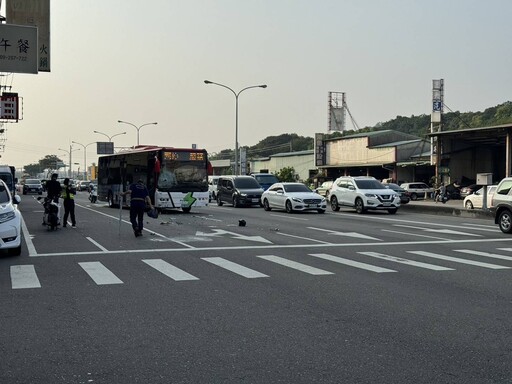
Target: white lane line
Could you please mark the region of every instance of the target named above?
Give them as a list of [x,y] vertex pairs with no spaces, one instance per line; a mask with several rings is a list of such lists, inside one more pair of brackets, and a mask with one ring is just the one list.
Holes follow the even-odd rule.
[[278,217],[283,218],[295,220],[307,221],[310,219],[304,218],[300,218],[296,216],[281,214],[283,215],[274,214],[270,214],[270,216]]
[[289,237],[296,238],[313,242],[324,244],[332,244],[331,242],[327,242],[315,239],[310,238],[306,238],[302,236],[298,236],[289,234],[282,233],[280,232],[276,232],[277,235],[285,236]]
[[409,232],[405,232],[397,231],[383,229],[380,231],[387,232],[401,234],[409,236],[422,237],[440,240],[448,240],[450,239],[440,237],[424,235],[417,234],[413,234]]
[[143,262],[160,272],[176,281],[183,281],[198,280],[200,279],[172,265],[161,259],[144,259]]
[[88,240],[96,246],[101,250],[104,252],[108,252],[108,249],[107,249],[94,240],[90,237],[86,237],[87,241]]
[[342,232],[326,229],[314,227],[306,227],[309,229],[326,232],[330,235],[345,236],[371,240],[381,241],[381,239],[376,238],[369,236],[356,232]]
[[388,255],[376,252],[357,252],[360,254],[372,257],[389,261],[404,264],[437,271],[443,271],[454,270],[453,268],[449,268],[441,266],[405,259],[398,257]]
[[334,274],[334,273],[317,268],[313,267],[297,262],[271,255],[264,255],[262,256],[256,256],[258,257],[284,266],[304,272],[313,275],[330,275]]
[[12,288],[13,289],[41,288],[39,280],[35,271],[34,265],[13,265],[10,269]]
[[481,262],[464,259],[453,257],[442,255],[424,251],[406,251],[409,253],[415,254],[428,257],[449,261],[481,267],[485,268],[494,269],[510,269],[509,267]]
[[478,237],[482,236],[483,235],[474,234],[448,229],[424,228],[426,227],[407,225],[397,224],[393,224],[393,226],[400,227],[404,227],[410,229],[416,229],[421,230],[427,232],[433,232],[443,234],[451,234],[467,236]]
[[23,218],[23,216],[21,216],[21,221],[23,236],[24,239],[28,249],[29,256],[36,256],[37,252],[32,241],[32,239],[25,222]]
[[455,250],[453,251],[458,252],[477,256],[481,256],[491,258],[500,259],[505,260],[512,261],[512,257],[496,254],[485,252],[470,250],[461,249],[459,250]]
[[203,258],[201,259],[230,271],[237,274],[247,278],[257,278],[268,277],[268,276],[257,271],[248,268],[225,259],[220,257],[212,257],[208,258]]
[[108,269],[104,265],[99,262],[81,262],[77,264],[79,264],[84,270],[94,281],[98,285],[122,284],[124,283]]
[[397,271],[376,266],[347,259],[342,258],[334,256],[327,254],[309,254],[311,256],[342,264],[374,272],[378,273],[397,272]]

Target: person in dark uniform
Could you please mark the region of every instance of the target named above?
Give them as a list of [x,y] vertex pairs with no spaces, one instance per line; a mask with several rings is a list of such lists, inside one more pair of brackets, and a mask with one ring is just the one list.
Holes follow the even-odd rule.
[[57,181],[58,175],[59,174],[55,173],[51,175],[51,180],[49,180],[46,184],[47,194],[47,198],[52,200],[57,201],[61,194],[61,184]]
[[142,179],[138,179],[137,183],[133,183],[130,185],[128,190],[120,194],[121,196],[131,195],[130,204],[130,220],[132,227],[134,231],[135,237],[142,236],[143,226],[143,220],[146,204],[148,204],[152,210],[154,208],[151,201],[147,187],[143,183]]

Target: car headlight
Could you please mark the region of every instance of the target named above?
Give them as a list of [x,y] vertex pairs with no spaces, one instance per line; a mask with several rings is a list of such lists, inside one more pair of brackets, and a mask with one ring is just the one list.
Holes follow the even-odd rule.
[[326,202],[326,198],[322,198],[321,200],[321,204],[322,203]]
[[293,197],[292,200],[299,203],[303,203],[303,200],[299,198],[295,197]]
[[377,195],[375,194],[370,193],[366,193],[365,196],[371,198],[377,198]]
[[15,214],[14,211],[11,211],[6,213],[0,214],[0,223],[4,223],[11,220],[15,218]]
[[248,195],[245,193],[239,193],[240,198],[241,197],[245,197],[244,198]]

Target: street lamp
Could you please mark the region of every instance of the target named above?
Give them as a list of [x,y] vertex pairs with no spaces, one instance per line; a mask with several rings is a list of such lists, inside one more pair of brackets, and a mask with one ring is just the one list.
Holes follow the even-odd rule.
[[137,132],[137,147],[139,144],[139,132],[142,127],[149,125],[155,125],[158,123],[156,122],[150,123],[146,123],[141,125],[137,127],[137,126],[129,122],[118,120],[118,123],[123,123],[128,124],[136,128]]
[[112,135],[113,136],[110,136],[102,132],[96,131],[96,130],[92,132],[106,136],[109,140],[109,142],[112,142],[112,139],[116,136],[123,135],[127,133],[125,132],[124,132]]
[[260,85],[249,86],[242,89],[237,93],[231,88],[225,85],[207,80],[203,80],[205,84],[212,84],[220,86],[225,88],[229,90],[234,94],[236,103],[235,130],[235,175],[238,175],[238,98],[240,94],[244,91],[248,89],[255,88],[266,88],[267,86],[266,84]]
[[75,149],[72,148],[72,144],[70,144],[70,148],[69,151],[64,149],[59,148],[57,149],[66,152],[69,156],[69,164],[68,177],[71,177],[72,159],[72,152],[75,151],[80,150],[79,148]]
[[71,142],[77,144],[84,148],[84,182],[87,178],[87,171],[86,152],[86,148],[90,145],[94,144],[97,142],[92,142],[86,145],[84,145],[80,143],[73,141]]

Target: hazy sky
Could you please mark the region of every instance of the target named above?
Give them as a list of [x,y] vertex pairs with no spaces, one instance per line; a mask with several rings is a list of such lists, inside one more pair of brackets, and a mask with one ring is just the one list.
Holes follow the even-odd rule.
[[[150,0],[51,0],[51,73],[2,76],[2,84],[7,84],[23,98],[23,121],[7,125],[7,139],[1,162],[19,167],[36,162],[48,154],[57,154],[67,163],[69,146],[74,141],[84,144],[107,140],[105,136],[94,134],[94,129],[110,135],[126,131],[126,135],[114,137],[115,147],[136,145],[136,128],[116,121],[125,120],[139,126],[145,123],[159,122],[140,130],[140,143],[189,148],[193,143],[212,152],[235,147],[235,97],[228,89],[204,84],[205,79],[224,84],[237,91],[249,85],[267,84],[269,88],[244,90],[239,99],[239,145],[253,145],[268,136],[290,133],[313,137],[316,132],[327,132],[328,91],[346,92],[349,109],[360,127],[371,126],[397,117],[430,113],[432,79],[444,78],[445,82],[445,102],[453,111],[480,111],[512,99],[512,52],[510,48],[512,4],[511,0],[261,0],[257,1],[237,0]],[[73,162],[79,162],[83,171],[83,147],[74,144]],[[87,162],[96,161],[96,145],[87,146]]]

